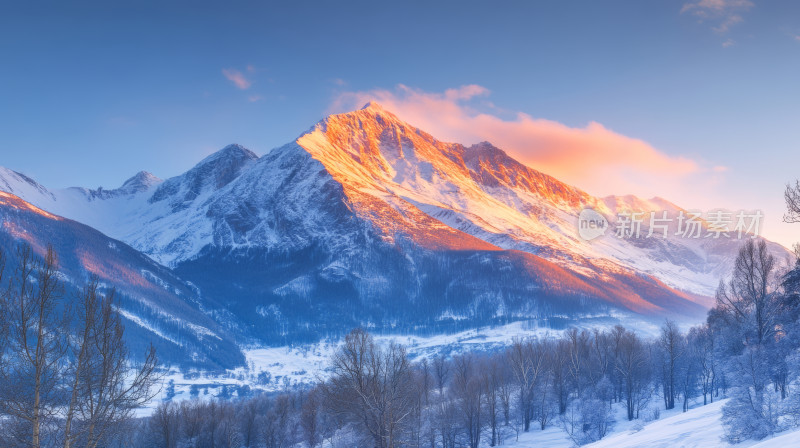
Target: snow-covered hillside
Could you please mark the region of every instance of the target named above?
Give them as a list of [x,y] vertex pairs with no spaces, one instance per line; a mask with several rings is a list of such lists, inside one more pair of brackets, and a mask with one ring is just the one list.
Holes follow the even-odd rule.
[[[589,448],[747,448],[786,448],[800,446],[800,430],[790,430],[767,439],[759,441],[749,440],[734,445],[724,441],[724,429],[721,422],[722,409],[727,399],[703,406],[699,405],[684,413],[677,409],[668,412],[662,411],[659,419],[645,422],[635,420],[631,422],[624,420],[618,421],[611,434],[599,441],[583,446]],[[520,436],[519,440],[508,441],[505,445],[511,448],[532,448],[536,447],[559,448],[570,448],[575,446],[559,428],[553,427],[544,431],[534,431]]]
[[89,275],[97,276],[104,290],[116,289],[121,315],[126,322],[128,339],[134,356],[139,356],[150,343],[157,344],[161,358],[178,365],[217,369],[231,367],[243,362],[243,356],[224,322],[222,311],[214,301],[206,299],[190,284],[175,276],[173,272],[120,241],[114,240],[83,224],[51,214],[32,205],[11,194],[0,191],[0,250],[10,268],[15,267],[18,243],[23,242],[31,246],[37,255],[42,256],[48,245],[52,245],[58,256],[58,268],[65,285],[64,298],[71,301],[83,287]]

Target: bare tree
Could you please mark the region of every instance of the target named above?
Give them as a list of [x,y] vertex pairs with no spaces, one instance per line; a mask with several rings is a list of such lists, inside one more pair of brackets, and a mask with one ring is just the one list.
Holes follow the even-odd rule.
[[404,348],[393,343],[384,349],[376,346],[372,337],[363,330],[357,329],[348,334],[342,347],[337,351],[332,360],[332,378],[320,388],[324,395],[326,405],[331,412],[358,427],[369,437],[376,448],[394,448],[401,443],[403,425],[408,422],[413,414],[413,377],[409,362]]
[[67,344],[64,329],[68,327],[61,303],[63,288],[58,276],[58,261],[55,251],[49,245],[43,260],[35,256],[30,246],[20,245],[16,254],[18,263],[7,298],[8,349],[15,355],[11,361],[0,367],[0,405],[4,414],[26,422],[31,428],[30,438],[27,444],[34,448],[40,448],[43,424],[58,413],[59,373],[63,365]]
[[533,339],[523,340],[515,339],[509,349],[507,357],[511,371],[517,383],[519,395],[519,408],[522,420],[523,430],[527,432],[530,428],[530,423],[534,416],[534,392],[547,371],[548,352],[546,344],[541,341]]
[[258,412],[257,405],[258,401],[254,399],[255,400],[249,400],[243,407],[238,417],[241,425],[242,439],[242,443],[244,446],[249,448],[256,445],[257,433],[257,420]]
[[446,359],[443,355],[439,355],[433,359],[433,370],[436,381],[437,388],[438,388],[440,397],[442,397],[445,385],[449,377],[449,371],[450,367]]
[[[124,339],[124,328],[116,303],[114,289],[104,296],[99,291],[99,279],[92,277],[81,295],[78,317],[82,327],[82,333],[76,353],[76,366],[73,370],[73,389],[67,416],[68,423],[76,416],[81,422],[81,436],[86,447],[94,448],[113,433],[122,423],[130,418],[133,410],[150,401],[158,391],[156,387],[162,377],[157,371],[157,360],[155,348],[151,345],[145,354],[143,362],[134,368],[130,362],[130,357]],[[69,447],[74,435],[68,431],[65,438],[65,448]]]
[[467,436],[467,445],[471,448],[477,448],[479,444],[482,426],[482,389],[480,379],[475,373],[472,354],[466,354],[453,359],[454,366],[453,385],[452,392],[461,417],[462,426]]
[[575,328],[571,328],[566,332],[566,336],[568,351],[567,370],[578,398],[582,397],[582,393],[589,378],[588,366],[590,358],[591,346],[591,335],[588,331]]
[[752,342],[760,344],[767,338],[774,334],[776,321],[779,314],[779,303],[772,291],[774,284],[775,258],[769,253],[765,240],[748,240],[740,249],[736,259],[732,276],[728,283],[721,282],[716,294],[716,306],[720,310],[736,319],[741,324],[746,324],[752,334],[744,334],[748,339],[756,339]]
[[696,351],[698,366],[698,372],[700,379],[700,391],[703,395],[704,405],[708,404],[709,397],[713,404],[714,396],[713,392],[716,380],[716,369],[717,371],[715,348],[714,334],[706,324],[702,326],[691,328],[687,336],[688,342]]
[[285,448],[291,445],[289,436],[292,407],[290,398],[288,394],[282,394],[276,398],[273,408],[267,415],[267,424],[262,427],[262,437],[269,448]]
[[[418,447],[422,447],[422,439],[426,434],[430,440],[431,434],[431,426],[426,424],[423,419],[426,412],[426,408],[430,407],[430,397],[431,379],[427,359],[423,358],[420,362],[413,367],[413,378],[414,384],[413,389],[413,418],[414,422],[409,426],[411,427],[409,444]],[[427,434],[423,433],[427,430]]]
[[590,385],[596,385],[604,378],[611,377],[609,370],[613,368],[614,354],[613,336],[607,332],[598,329],[594,329],[591,345],[591,351],[590,360],[591,368],[587,369],[587,375]]
[[179,437],[179,415],[176,403],[170,401],[161,403],[155,410],[149,420],[149,436],[153,439],[157,446],[165,448],[174,448],[177,446]]
[[457,427],[456,423],[458,411],[452,401],[441,399],[436,407],[436,419],[441,439],[441,444],[443,448],[454,448],[456,445]]
[[420,385],[424,399],[424,405],[428,406],[430,402],[431,377],[430,366],[427,358],[423,358],[419,366],[419,371]]
[[800,180],[796,180],[794,185],[787,184],[784,194],[785,204],[786,202],[787,211],[783,218],[786,223],[795,223],[800,222]]
[[499,397],[503,418],[503,423],[506,427],[510,425],[512,397],[512,387],[507,366],[505,366],[504,361],[506,359],[504,354],[500,354],[492,359],[496,359],[497,363],[502,366],[499,371],[500,379],[498,386],[498,399]]
[[675,405],[675,398],[677,394],[676,388],[679,364],[684,352],[684,343],[683,336],[678,328],[676,323],[667,319],[661,329],[661,334],[658,343],[660,359],[662,391],[666,410],[673,409]]
[[179,413],[181,417],[182,425],[181,435],[184,439],[192,442],[196,442],[202,432],[202,428],[204,423],[203,418],[203,412],[204,404],[196,399],[191,401],[181,401],[179,405]]
[[92,332],[96,315],[95,310],[98,304],[97,279],[92,278],[83,291],[80,298],[80,307],[78,311],[82,316],[82,325],[75,337],[76,339],[77,350],[73,348],[74,360],[72,367],[72,390],[65,417],[64,434],[64,448],[70,448],[78,436],[73,431],[72,425],[77,407],[82,378],[85,374],[84,370],[87,368],[89,353],[89,342],[93,336]]
[[553,393],[556,398],[559,416],[566,412],[569,393],[568,378],[568,369],[570,357],[569,354],[569,343],[565,340],[560,338],[551,349],[551,368]]
[[616,367],[623,384],[623,393],[626,401],[627,417],[629,421],[635,418],[637,399],[646,387],[649,380],[645,374],[648,362],[648,354],[643,343],[634,333],[623,330],[620,338],[618,360]]
[[238,424],[233,407],[230,403],[223,403],[220,407],[220,417],[217,426],[218,443],[215,443],[211,446],[217,446],[220,448],[240,448],[242,444],[242,439]]
[[317,444],[319,439],[318,426],[318,410],[319,404],[316,390],[310,390],[302,407],[300,416],[304,439],[310,448],[314,448]]
[[499,408],[501,405],[501,384],[504,380],[501,366],[497,357],[493,356],[483,362],[481,369],[481,380],[483,388],[483,394],[486,412],[487,425],[490,432],[489,437],[489,444],[493,447],[502,442],[502,435],[500,429],[500,412]]

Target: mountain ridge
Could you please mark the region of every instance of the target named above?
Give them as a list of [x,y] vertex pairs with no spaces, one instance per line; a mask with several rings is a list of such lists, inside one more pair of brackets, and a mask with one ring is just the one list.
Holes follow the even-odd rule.
[[[74,218],[125,242],[194,283],[234,315],[254,337],[272,341],[299,336],[311,338],[352,325],[379,328],[447,328],[457,322],[438,317],[449,315],[464,316],[476,325],[526,318],[545,320],[600,314],[611,316],[619,310],[653,317],[701,315],[719,279],[728,272],[738,245],[732,241],[657,239],[628,241],[608,235],[590,243],[577,237],[577,216],[582,208],[592,208],[609,217],[630,207],[683,210],[661,198],[645,200],[630,196],[596,197],[527,166],[486,141],[470,146],[444,142],[404,121],[374,102],[357,111],[325,117],[295,140],[260,157],[240,145],[230,145],[209,156],[184,173],[161,182],[148,182],[130,193],[89,201],[81,191],[41,191],[33,186],[21,189],[25,199],[51,213]],[[340,320],[336,323],[315,321],[315,316]],[[403,308],[416,305],[419,315]],[[775,254],[786,249],[772,243]]]
[[16,248],[22,243],[29,245],[37,256],[43,256],[49,244],[54,248],[58,256],[58,272],[65,287],[63,297],[66,302],[77,296],[90,275],[98,276],[103,291],[116,290],[119,309],[126,325],[126,335],[136,359],[152,341],[158,348],[160,354],[177,364],[210,369],[229,368],[240,364],[244,359],[227,324],[227,319],[212,318],[208,312],[225,314],[214,301],[201,296],[192,284],[177,277],[174,273],[122,242],[109,238],[92,228],[66,218],[54,215],[26,202],[15,195],[0,190],[0,248],[10,268],[15,265]]

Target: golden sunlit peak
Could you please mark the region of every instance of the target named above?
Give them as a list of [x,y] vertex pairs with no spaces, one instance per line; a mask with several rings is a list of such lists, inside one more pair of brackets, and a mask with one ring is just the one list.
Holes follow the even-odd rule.
[[369,101],[359,110],[385,111],[385,110],[381,105],[374,101]]

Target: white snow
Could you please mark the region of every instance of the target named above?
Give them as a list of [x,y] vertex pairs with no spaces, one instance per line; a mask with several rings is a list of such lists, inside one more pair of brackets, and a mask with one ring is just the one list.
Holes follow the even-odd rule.
[[751,448],[788,448],[800,446],[800,430],[790,430],[773,438],[764,440],[751,446]]
[[151,332],[163,339],[169,341],[178,346],[183,346],[180,342],[170,337],[151,324],[146,321],[140,317],[132,313],[121,308],[117,308],[117,310],[122,317]]
[[[669,238],[666,243],[652,239],[637,243],[607,235],[587,243],[577,238],[577,214],[588,206],[611,218],[620,210],[681,210],[676,206],[660,198],[645,200],[630,196],[597,198],[505,158],[490,162],[465,161],[466,153],[463,146],[442,142],[407,124],[375,104],[360,111],[328,117],[290,144],[271,152],[269,162],[234,144],[204,159],[191,171],[163,182],[148,173],[139,173],[131,179],[140,189],[117,189],[114,194],[97,195],[97,191],[75,188],[51,191],[13,171],[0,167],[0,190],[8,191],[49,212],[82,222],[131,245],[167,266],[196,256],[208,243],[234,247],[256,246],[283,250],[306,243],[314,236],[339,240],[335,243],[346,250],[349,238],[329,228],[323,212],[318,211],[317,196],[332,179],[346,187],[346,195],[358,191],[364,201],[384,202],[412,221],[407,211],[414,207],[441,223],[440,230],[458,229],[501,248],[533,252],[583,275],[604,277],[604,271],[626,270],[651,274],[672,287],[709,297],[714,293],[720,277],[727,275],[738,245],[728,240]],[[195,178],[207,165],[227,160],[242,161],[241,173],[232,183],[217,189],[210,178]],[[238,205],[258,206],[258,221],[243,230],[232,227],[222,216],[238,213]],[[267,225],[273,215],[287,214],[302,225],[289,236]],[[174,197],[150,203],[149,199],[160,185],[176,186]],[[382,217],[366,211],[361,215],[379,228],[395,228],[396,222],[381,222]],[[491,158],[500,153],[488,144],[481,144],[468,150]],[[493,183],[480,183],[475,176],[488,176],[497,180]],[[771,250],[779,254],[789,252],[774,243]],[[175,207],[188,192],[195,196]],[[303,286],[287,285],[288,290]],[[291,177],[291,186],[283,183]]]
[[673,415],[667,415],[640,428],[635,425],[587,446],[594,448],[636,448],[640,447],[659,448],[695,448],[722,447],[730,445],[722,440],[723,430],[720,420],[722,407],[727,400],[723,400],[708,405],[695,408],[683,413],[679,411]]
[[[608,271],[645,272],[673,287],[708,297],[712,296],[720,278],[728,273],[738,245],[732,240],[669,238],[666,243],[652,239],[639,243],[607,235],[587,243],[577,237],[577,214],[587,206],[611,218],[620,210],[668,210],[676,213],[680,208],[660,198],[645,200],[630,196],[598,198],[514,162],[485,142],[469,149],[441,141],[405,123],[376,104],[362,110],[326,118],[295,141],[261,158],[234,144],[206,158],[189,172],[163,182],[145,172],[129,180],[140,188],[134,190],[122,188],[109,195],[78,188],[51,191],[12,171],[0,167],[0,190],[8,191],[47,211],[82,222],[127,243],[167,266],[193,257],[206,245],[213,244],[234,248],[256,246],[284,251],[305,244],[315,237],[333,241],[336,246],[346,251],[353,237],[331,228],[318,197],[333,180],[344,186],[346,195],[361,195],[349,206],[378,228],[393,229],[400,225],[392,218],[358,208],[383,203],[396,210],[414,226],[416,217],[408,212],[418,210],[442,224],[425,223],[426,229],[441,231],[460,230],[501,248],[533,252],[581,274],[603,278]],[[215,164],[240,164],[241,174],[228,185],[214,186]],[[241,203],[253,210],[252,224],[237,228],[222,217],[239,216]],[[297,224],[289,235],[267,224],[284,218]],[[166,200],[149,201],[160,185],[176,189]],[[771,250],[779,255],[788,251],[774,243]],[[302,285],[291,284],[286,289],[302,289]],[[478,181],[482,176],[494,181]],[[392,234],[383,237],[391,242]]]
[[[696,401],[694,407],[683,413],[679,408],[664,412],[662,403],[652,403],[651,407],[661,407],[661,418],[647,422],[641,419],[628,422],[622,412],[617,412],[617,422],[609,435],[599,441],[583,446],[587,448],[764,448],[786,448],[800,446],[800,430],[794,429],[761,441],[749,440],[733,445],[724,440],[724,429],[721,423],[722,408],[728,400],[724,399],[704,406]],[[576,446],[559,427],[557,421],[545,431],[534,429],[527,433],[522,433],[518,440],[506,440],[504,445],[510,448],[571,448]],[[615,405],[617,411],[624,411],[622,405]]]

